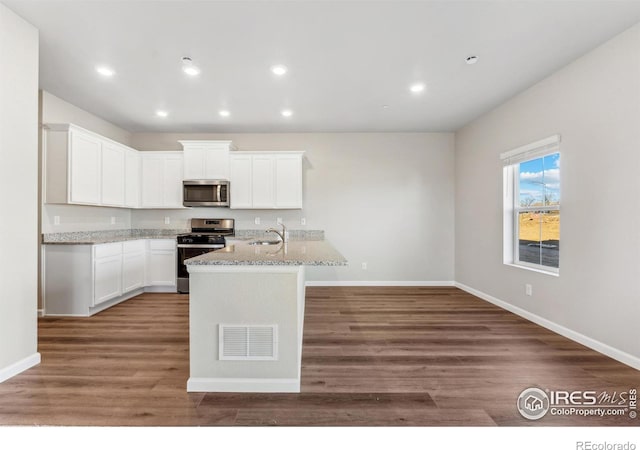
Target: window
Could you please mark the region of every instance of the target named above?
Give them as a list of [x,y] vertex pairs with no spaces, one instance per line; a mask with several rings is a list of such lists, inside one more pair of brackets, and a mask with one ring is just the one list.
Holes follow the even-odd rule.
[[559,136],[553,136],[502,154],[501,158],[504,166],[504,263],[551,273],[559,273],[560,249],[560,169]]

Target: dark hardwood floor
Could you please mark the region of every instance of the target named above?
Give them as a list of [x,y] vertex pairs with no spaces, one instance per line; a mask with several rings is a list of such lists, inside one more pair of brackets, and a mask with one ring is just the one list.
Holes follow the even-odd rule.
[[454,288],[307,288],[301,394],[255,394],[187,393],[188,363],[188,297],[175,294],[144,294],[89,318],[44,318],[39,320],[39,348],[43,362],[0,385],[0,425],[182,426],[215,425],[450,426],[609,426],[640,425],[640,419],[609,417],[546,416],[538,421],[526,421],[516,410],[516,399],[523,389],[534,386],[556,390],[626,391],[640,386],[639,372]]

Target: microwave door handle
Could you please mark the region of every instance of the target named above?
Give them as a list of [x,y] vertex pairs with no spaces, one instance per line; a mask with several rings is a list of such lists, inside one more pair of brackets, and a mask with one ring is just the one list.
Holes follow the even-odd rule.
[[221,185],[219,184],[218,183],[217,188],[216,202],[220,202],[221,200]]

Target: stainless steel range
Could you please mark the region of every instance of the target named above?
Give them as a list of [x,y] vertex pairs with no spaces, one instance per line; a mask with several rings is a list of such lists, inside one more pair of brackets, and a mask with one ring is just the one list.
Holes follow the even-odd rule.
[[189,293],[189,274],[184,263],[185,260],[191,258],[219,249],[224,248],[226,244],[225,237],[234,236],[235,231],[234,224],[234,219],[207,219],[193,218],[191,221],[191,232],[177,236],[177,289],[179,293]]

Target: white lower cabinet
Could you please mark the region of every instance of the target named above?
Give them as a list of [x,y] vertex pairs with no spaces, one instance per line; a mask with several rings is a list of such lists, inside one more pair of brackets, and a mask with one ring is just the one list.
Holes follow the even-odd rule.
[[151,286],[176,286],[177,257],[176,250],[176,244],[175,240],[158,240],[148,240],[149,247],[147,255],[147,276],[146,285]]
[[146,240],[137,240],[135,241],[128,241],[123,243],[122,266],[122,289],[123,293],[127,293],[145,286],[145,274],[146,252]]
[[119,297],[122,293],[122,243],[112,243],[93,246],[93,258],[94,262],[93,267],[93,276],[94,294],[92,299],[91,306],[96,306],[106,301]]
[[43,246],[43,262],[44,310],[46,316],[90,316],[146,290],[152,290],[156,292],[176,292],[176,239],[141,239],[130,241],[92,245],[79,245],[49,244]]

